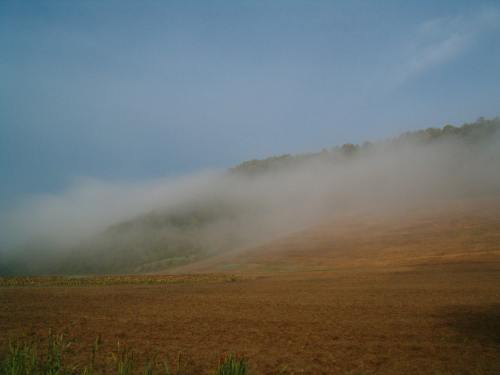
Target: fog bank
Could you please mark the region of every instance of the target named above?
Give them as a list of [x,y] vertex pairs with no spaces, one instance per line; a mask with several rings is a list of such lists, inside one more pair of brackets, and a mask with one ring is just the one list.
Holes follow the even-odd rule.
[[[170,259],[186,262],[218,252],[236,250],[309,226],[336,215],[370,210],[379,213],[431,204],[442,199],[459,199],[500,192],[500,148],[499,135],[496,131],[493,136],[483,137],[479,142],[452,136],[427,142],[401,139],[397,142],[383,142],[356,148],[354,152],[325,151],[311,156],[279,162],[264,170],[256,172],[246,168],[229,171],[206,171],[178,178],[123,184],[87,179],[76,181],[62,194],[31,197],[21,205],[1,215],[0,244],[4,260],[0,272],[10,273],[12,267],[53,257],[49,263],[53,264],[70,253],[73,260],[93,258],[83,272],[105,272],[108,267],[98,268],[97,263],[114,262],[113,271],[131,272],[166,267],[176,262],[157,263]],[[47,272],[64,272],[64,268],[49,268]],[[141,268],[143,264],[152,264],[146,268]]]

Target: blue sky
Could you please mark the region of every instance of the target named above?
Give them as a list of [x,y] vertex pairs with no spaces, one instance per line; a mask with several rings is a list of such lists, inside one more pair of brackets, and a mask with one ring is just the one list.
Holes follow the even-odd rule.
[[383,138],[411,129],[472,121],[480,116],[491,117],[500,115],[500,9],[498,2],[464,1],[131,1],[5,1],[0,1],[0,208],[28,195],[62,191],[77,177],[90,177],[107,181],[135,181],[180,174],[207,168],[224,168],[249,158],[316,150],[338,144]]

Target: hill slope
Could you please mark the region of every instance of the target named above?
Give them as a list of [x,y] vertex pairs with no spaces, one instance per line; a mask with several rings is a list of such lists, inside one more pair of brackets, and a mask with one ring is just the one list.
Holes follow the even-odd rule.
[[[96,273],[133,273],[163,271],[223,254],[255,246],[300,230],[333,220],[335,228],[356,227],[355,223],[347,224],[345,217],[360,212],[382,217],[396,207],[406,210],[432,206],[448,200],[471,201],[500,193],[500,175],[497,170],[500,163],[500,118],[490,120],[480,119],[476,122],[458,127],[448,125],[440,129],[433,128],[404,134],[393,139],[360,145],[347,144],[317,153],[283,156],[245,162],[227,172],[207,180],[199,187],[188,186],[190,194],[178,194],[164,199],[171,204],[159,205],[154,211],[115,223],[94,236],[70,248],[53,248],[50,242],[33,241],[29,245],[3,255],[0,266],[0,274],[51,273],[81,274]],[[359,236],[367,230],[362,222],[353,236]],[[330,228],[323,233],[318,229],[317,236],[329,235]],[[363,247],[362,242],[348,247]],[[306,256],[302,261],[311,262]]]
[[222,272],[260,274],[333,271],[339,271],[344,269],[377,270],[407,268],[429,265],[481,263],[500,264],[500,195],[484,198],[458,201],[436,202],[434,206],[421,207],[410,210],[395,210],[390,213],[365,212],[343,216],[316,226],[270,242],[260,246],[198,262],[171,270],[179,273],[208,272]]

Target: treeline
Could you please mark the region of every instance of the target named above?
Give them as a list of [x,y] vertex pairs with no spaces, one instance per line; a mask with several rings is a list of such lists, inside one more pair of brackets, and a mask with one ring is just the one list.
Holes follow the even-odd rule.
[[496,117],[491,119],[487,119],[480,117],[477,121],[470,123],[466,123],[461,126],[455,126],[448,124],[441,128],[436,128],[432,127],[425,129],[416,131],[406,132],[394,138],[377,142],[365,142],[361,144],[357,144],[347,143],[340,146],[337,146],[314,153],[306,153],[293,155],[287,154],[261,159],[257,159],[246,161],[230,169],[230,173],[249,175],[264,173],[283,169],[284,168],[297,166],[307,161],[316,160],[326,160],[336,162],[342,162],[360,156],[366,155],[376,150],[383,150],[400,147],[409,144],[428,144],[449,139],[459,140],[467,144],[476,144],[494,135],[500,128],[500,117]]

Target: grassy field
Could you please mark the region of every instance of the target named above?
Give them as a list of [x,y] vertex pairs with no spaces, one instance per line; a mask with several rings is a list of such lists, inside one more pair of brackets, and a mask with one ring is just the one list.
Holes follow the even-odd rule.
[[[367,216],[347,218],[320,226],[236,255],[217,258],[177,270],[191,275],[110,277],[121,282],[103,282],[106,278],[89,279],[80,287],[46,279],[33,279],[22,287],[0,287],[0,345],[5,348],[10,338],[45,338],[49,331],[64,333],[72,343],[66,361],[82,368],[89,363],[96,337],[102,337],[100,351],[105,354],[103,360],[109,371],[114,371],[112,353],[116,353],[118,342],[134,351],[134,373],[144,373],[152,357],[175,364],[179,355],[193,366],[190,371],[194,374],[214,374],[222,356],[234,353],[245,359],[249,374],[435,374],[500,374],[500,212],[496,203],[474,204],[474,209],[460,204],[445,210],[441,208],[386,217]],[[12,286],[15,279],[2,280]],[[207,271],[219,272],[211,276]]]

